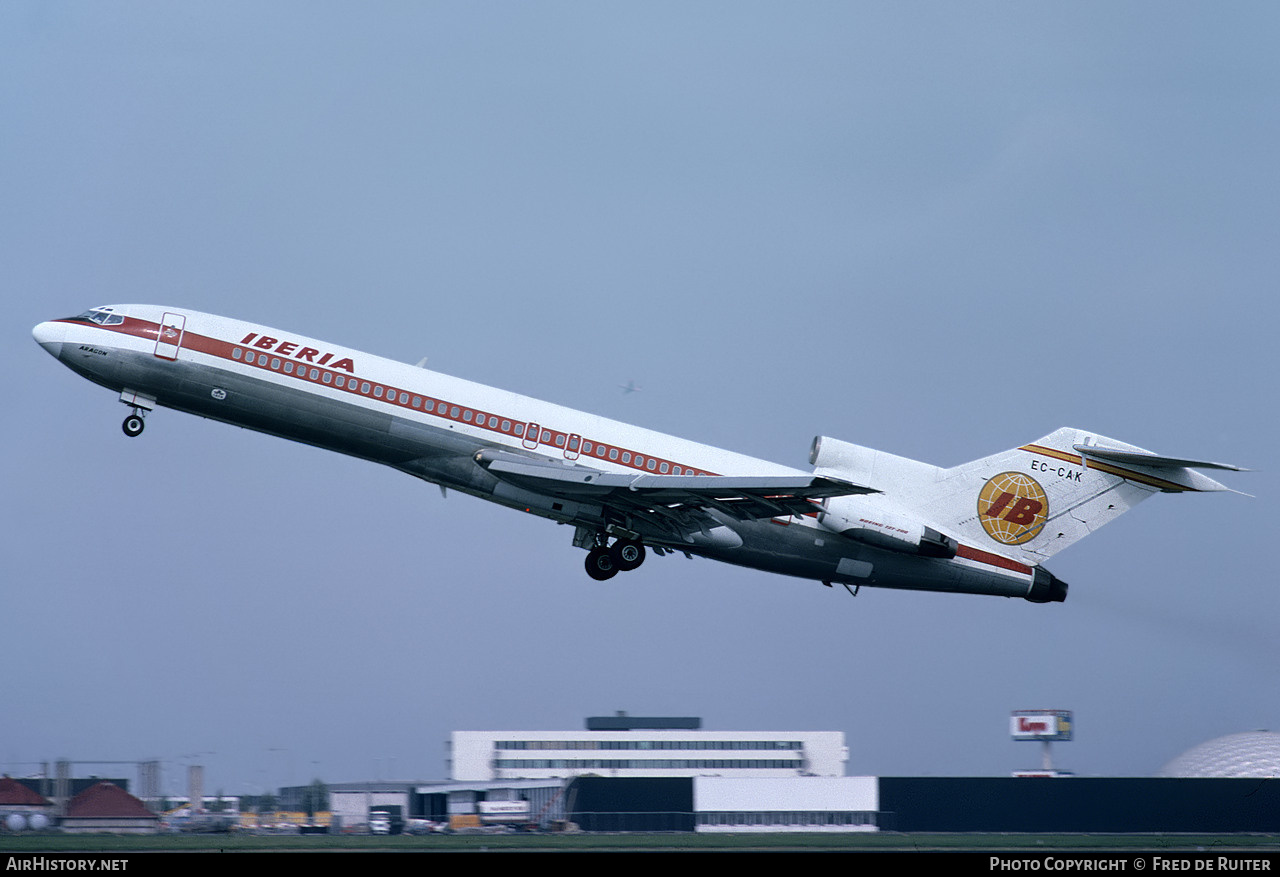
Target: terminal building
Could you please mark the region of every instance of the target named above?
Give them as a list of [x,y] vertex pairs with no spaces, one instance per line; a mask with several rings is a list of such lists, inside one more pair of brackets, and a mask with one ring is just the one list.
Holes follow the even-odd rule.
[[620,712],[614,716],[587,718],[585,731],[455,731],[451,738],[450,773],[454,782],[481,782],[515,779],[565,779],[582,776],[622,778],[693,777],[779,778],[792,777],[844,777],[848,754],[843,731],[710,731],[701,729],[701,719],[692,717],[633,717]]

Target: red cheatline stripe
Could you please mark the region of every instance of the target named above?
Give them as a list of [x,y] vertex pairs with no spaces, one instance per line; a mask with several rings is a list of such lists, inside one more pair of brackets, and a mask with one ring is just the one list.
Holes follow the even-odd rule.
[[1032,567],[1020,563],[1004,557],[961,544],[957,548],[957,556],[982,563],[1029,575],[1033,572]]
[[[316,365],[312,363],[194,333],[188,330],[181,341],[183,348],[278,374],[282,377],[325,386],[430,416],[522,439],[527,426],[526,422],[450,402]],[[719,474],[617,446],[606,444],[543,426],[539,428],[538,443],[561,453],[576,453],[569,446],[575,436],[578,442],[577,453],[579,457],[606,462],[649,473],[712,476]],[[87,324],[103,330],[154,341],[158,336],[159,324],[126,316],[124,323],[110,326]],[[294,366],[292,374],[283,370],[286,362]],[[57,321],[85,325],[84,321],[72,320]],[[421,407],[412,405],[416,397]],[[664,464],[668,467],[667,473],[661,472]]]

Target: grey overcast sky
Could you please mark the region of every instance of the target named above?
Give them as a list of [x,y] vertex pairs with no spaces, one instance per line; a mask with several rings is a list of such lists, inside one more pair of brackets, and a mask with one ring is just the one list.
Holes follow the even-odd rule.
[[[1272,2],[644,2],[7,2],[0,4],[0,252],[5,296],[0,587],[0,769],[18,775],[43,760],[163,760],[167,789],[180,789],[184,764],[206,764],[208,789],[233,793],[322,779],[444,778],[450,730],[578,728],[588,714],[702,715],[706,728],[843,730],[852,775],[999,775],[1039,764],[1039,749],[1007,739],[1010,709],[1074,709],[1078,739],[1057,749],[1058,766],[1093,775],[1148,775],[1186,748],[1221,734],[1280,726],[1280,583],[1275,576],[1280,148],[1280,8]],[[123,405],[54,361],[31,340],[32,325],[98,305],[138,300],[225,314],[377,353],[786,464],[804,466],[815,433],[953,466],[1073,425],[1162,452],[1258,468],[1223,478],[1251,495],[1159,496],[1047,564],[1072,590],[1062,606],[971,596],[842,589],[674,556],[604,584],[587,580],[569,531],[369,464],[161,409],[137,441],[122,436]]]

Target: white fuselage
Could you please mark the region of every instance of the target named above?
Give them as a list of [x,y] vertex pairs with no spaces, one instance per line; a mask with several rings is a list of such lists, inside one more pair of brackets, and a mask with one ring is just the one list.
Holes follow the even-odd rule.
[[673,550],[827,582],[1027,597],[1037,571],[976,550],[954,559],[909,556],[842,537],[819,524],[815,516],[791,515],[744,521],[709,513],[715,522],[680,535],[670,529],[656,530],[620,514],[605,501],[551,495],[494,477],[478,461],[478,453],[495,451],[602,473],[648,476],[808,476],[806,472],[256,324],[181,309],[147,305],[120,305],[38,325],[33,332],[40,345],[73,370],[115,392],[140,415],[157,406],[177,409],[379,462],[441,485],[577,527],[575,543],[588,548],[589,535],[618,531],[661,551]]

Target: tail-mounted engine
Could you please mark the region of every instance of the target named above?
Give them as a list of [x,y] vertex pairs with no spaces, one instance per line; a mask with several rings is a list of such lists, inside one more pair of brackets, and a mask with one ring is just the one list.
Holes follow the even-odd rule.
[[819,512],[818,518],[822,526],[845,537],[879,547],[910,554],[948,559],[955,556],[958,545],[957,541],[890,508],[876,497],[858,496],[833,497],[824,501],[824,510]]
[[[846,537],[882,548],[920,556],[951,558],[956,555],[957,541],[922,523],[900,510],[882,494],[834,497],[824,501],[818,519],[823,526]],[[824,436],[814,438],[809,459],[817,474],[829,474],[880,489],[889,484],[899,488],[917,483],[935,481],[938,469],[927,464]]]

